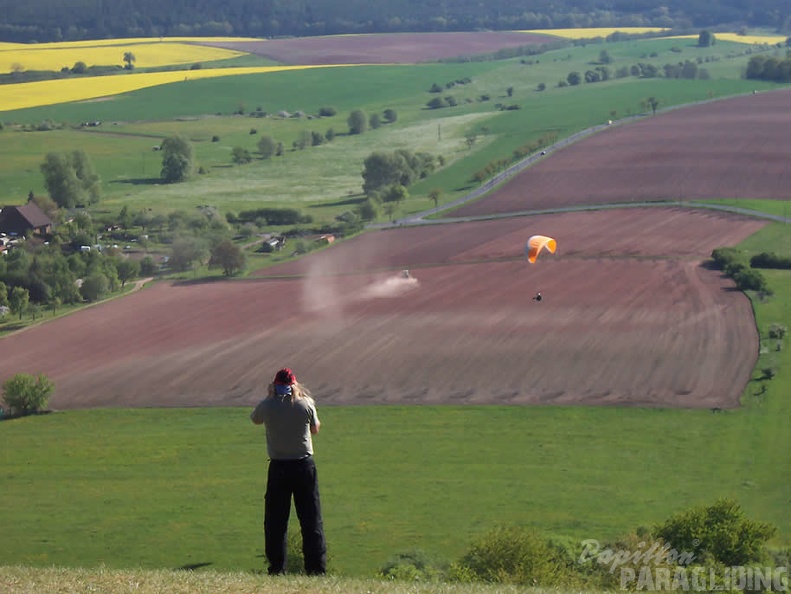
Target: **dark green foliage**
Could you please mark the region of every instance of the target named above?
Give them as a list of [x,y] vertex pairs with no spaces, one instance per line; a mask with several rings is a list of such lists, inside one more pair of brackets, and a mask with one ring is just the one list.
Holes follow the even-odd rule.
[[572,72],[567,75],[566,80],[568,84],[573,86],[578,85],[582,82],[582,78],[579,72]]
[[231,155],[233,163],[238,164],[246,164],[252,162],[252,156],[249,150],[243,147],[236,146],[232,150]]
[[414,153],[405,149],[400,149],[391,153],[376,151],[368,156],[364,161],[362,176],[364,181],[362,190],[367,194],[393,184],[397,184],[406,187],[418,179],[424,178],[436,169],[436,160],[434,156],[423,152]]
[[161,177],[166,183],[174,183],[183,181],[190,177],[194,168],[194,150],[191,142],[186,137],[179,135],[174,135],[163,140],[161,144],[161,150],[163,154]]
[[337,115],[337,110],[333,107],[329,106],[325,106],[318,109],[318,115],[322,117],[329,117]]
[[271,136],[267,135],[262,135],[257,144],[257,148],[263,159],[268,159],[275,155],[277,147],[277,143]]
[[245,265],[245,256],[241,248],[228,239],[225,239],[217,244],[211,251],[211,256],[209,262],[209,268],[222,268],[223,274],[227,277],[233,276],[242,270]]
[[363,133],[367,130],[368,120],[366,113],[358,109],[351,112],[347,120],[349,128],[349,133],[354,135]]
[[718,563],[728,566],[742,566],[761,561],[763,557],[765,544],[776,533],[776,528],[769,524],[748,519],[738,503],[729,499],[720,499],[712,505],[696,507],[674,515],[656,529],[656,535],[667,542],[678,551],[694,552],[698,563]]
[[[286,0],[220,0],[204,3],[171,3],[152,0],[120,0],[109,5],[83,0],[73,0],[67,3],[48,0],[0,0],[0,14],[4,15],[0,28],[0,38],[11,41],[58,41],[90,38],[158,36],[253,36],[257,37],[317,35],[403,31],[452,31],[541,29],[554,25],[563,27],[608,26],[634,23],[684,29],[695,23],[711,26],[721,23],[743,23],[749,27],[779,28],[787,11],[786,0],[757,0],[747,3],[736,0],[710,0],[703,2],[667,0],[662,11],[654,11],[651,4],[628,2],[617,4],[617,14],[610,10],[595,10],[593,5],[575,0],[492,0],[485,3],[452,1],[448,2],[391,3],[386,1],[293,3]],[[495,53],[498,59],[520,55],[514,47]],[[634,36],[615,32],[608,39],[627,39]]]
[[151,256],[146,256],[140,260],[140,274],[143,276],[151,276],[155,275],[158,269],[156,264]]
[[254,222],[264,219],[266,224],[278,226],[286,225],[307,224],[311,223],[313,219],[312,216],[303,214],[299,209],[283,208],[261,208],[257,209],[240,212],[237,218],[239,223]]
[[430,109],[438,109],[446,106],[445,101],[440,97],[435,97],[427,102],[426,106]]
[[771,81],[776,82],[787,82],[791,81],[791,58],[782,58],[760,55],[754,56],[749,59],[745,75],[746,79],[754,79]]
[[742,262],[743,258],[740,251],[736,248],[730,247],[724,247],[722,248],[716,248],[712,251],[711,258],[715,268],[724,271],[728,265],[736,263]]
[[781,256],[771,252],[763,252],[753,256],[750,260],[750,266],[754,268],[783,269],[791,269],[791,257]]
[[84,205],[98,202],[100,194],[100,179],[94,168],[88,155],[83,150],[76,150],[69,153],[48,153],[40,169],[44,177],[44,182],[51,199],[61,208],[72,208],[78,205]]
[[109,282],[106,276],[100,272],[97,272],[84,279],[80,289],[80,293],[86,301],[92,302],[97,301],[105,297],[110,290]]
[[744,291],[749,290],[766,292],[770,292],[767,285],[765,277],[758,270],[750,269],[743,269],[732,275],[738,289]]
[[141,266],[140,262],[126,258],[124,258],[117,263],[116,266],[118,277],[122,287],[125,286],[125,282],[136,277],[140,274]]
[[398,117],[397,112],[393,109],[389,108],[384,110],[383,114],[383,118],[386,123],[395,123]]
[[699,33],[698,40],[698,46],[703,48],[713,46],[716,42],[716,38],[712,32],[708,30],[703,30]]

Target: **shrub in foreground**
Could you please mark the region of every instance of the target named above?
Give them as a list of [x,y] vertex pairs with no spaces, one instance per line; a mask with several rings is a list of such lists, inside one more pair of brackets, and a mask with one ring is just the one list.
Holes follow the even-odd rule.
[[458,579],[466,578],[471,581],[493,582],[546,587],[562,584],[568,579],[567,566],[560,550],[547,539],[535,531],[521,527],[512,526],[496,528],[485,533],[473,543],[469,550],[453,568],[453,572]]
[[54,390],[54,384],[44,373],[35,377],[28,374],[21,373],[15,375],[4,382],[2,386],[3,396],[2,401],[12,415],[27,415],[36,413],[45,409]]

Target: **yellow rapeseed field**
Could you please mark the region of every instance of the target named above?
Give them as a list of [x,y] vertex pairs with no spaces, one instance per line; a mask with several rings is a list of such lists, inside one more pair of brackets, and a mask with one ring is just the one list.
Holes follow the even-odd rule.
[[617,31],[623,33],[640,34],[650,32],[662,32],[665,28],[649,27],[612,27],[610,28],[588,28],[566,29],[547,29],[522,31],[528,33],[539,34],[556,36],[571,39],[587,39],[599,37],[606,37]]
[[248,74],[259,74],[292,70],[334,67],[334,65],[306,66],[243,67],[207,69],[203,70],[124,74],[83,78],[73,78],[14,84],[0,85],[0,112],[33,107],[109,97],[145,88],[189,80]]
[[19,71],[41,70],[58,71],[65,67],[71,67],[80,60],[88,66],[98,65],[107,66],[124,65],[123,57],[126,52],[130,52],[135,56],[135,67],[156,67],[174,65],[180,65],[228,59],[244,55],[243,52],[192,44],[170,39],[163,41],[129,39],[127,40],[101,40],[103,41],[39,44],[0,44],[0,73]]

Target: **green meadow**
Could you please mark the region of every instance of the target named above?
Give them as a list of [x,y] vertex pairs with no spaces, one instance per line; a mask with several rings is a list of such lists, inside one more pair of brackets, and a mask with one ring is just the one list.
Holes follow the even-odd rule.
[[[639,115],[645,97],[659,97],[661,108],[772,87],[738,78],[747,60],[746,46],[723,43],[701,51],[689,41],[664,39],[569,48],[534,57],[493,62],[342,68],[201,81],[141,91],[111,100],[0,113],[6,127],[0,134],[0,201],[21,203],[30,189],[43,192],[38,166],[46,152],[80,147],[90,154],[104,181],[104,208],[214,205],[232,211],[258,204],[299,205],[326,218],[353,207],[360,191],[362,159],[369,151],[400,146],[444,154],[448,165],[411,188],[404,213],[428,208],[427,192],[440,187],[445,201],[469,191],[473,171],[550,131],[565,136],[610,119]],[[791,545],[790,431],[791,364],[787,337],[780,349],[765,336],[771,323],[791,326],[791,271],[763,271],[775,295],[764,299],[751,294],[762,346],[752,381],[746,386],[740,409],[724,411],[651,409],[624,407],[455,407],[417,406],[323,407],[317,394],[323,429],[315,442],[332,572],[340,575],[369,577],[396,553],[417,549],[450,561],[458,558],[476,535],[496,525],[525,524],[572,543],[586,539],[607,540],[666,519],[670,514],[726,496],[736,499],[751,518],[770,522],[779,528],[773,546]],[[5,565],[167,569],[194,567],[247,573],[264,569],[262,523],[266,460],[263,430],[249,423],[247,408],[102,410],[60,412],[0,422],[0,557]],[[255,146],[251,128],[290,142],[304,129],[344,131],[346,114],[357,107],[372,113],[391,107],[399,113],[398,122],[356,137],[341,135],[330,144],[287,153],[282,159],[231,167],[229,153],[234,145]],[[554,85],[571,70],[587,70],[605,48],[615,60],[611,68],[645,59],[661,64],[700,55],[714,56],[711,80],[622,79],[561,89]],[[150,148],[173,131],[189,135],[209,173],[171,188],[155,184],[160,156]],[[767,250],[791,256],[789,226],[774,222],[740,245],[747,255]],[[230,114],[243,103],[246,110],[314,112],[326,104],[338,108],[338,116],[318,120],[257,118]],[[105,121],[100,131],[23,132],[8,123],[35,123],[45,119],[74,124],[91,118]],[[462,100],[457,107],[427,111],[428,87],[468,76],[474,81],[448,91]],[[743,200],[726,204],[784,215],[785,203]],[[465,132],[481,131],[473,147],[465,145]],[[497,102],[521,105],[521,110],[496,111]],[[762,377],[765,366],[777,370],[772,380]]]

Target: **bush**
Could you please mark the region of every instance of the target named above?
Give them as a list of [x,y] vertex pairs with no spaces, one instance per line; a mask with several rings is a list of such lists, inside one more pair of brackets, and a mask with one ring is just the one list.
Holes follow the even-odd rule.
[[455,571],[476,581],[517,584],[544,587],[560,584],[566,577],[566,564],[557,548],[544,538],[534,531],[519,527],[499,527],[484,534],[473,544],[457,565]]
[[396,554],[379,569],[379,575],[384,578],[395,581],[409,581],[434,582],[443,578],[444,570],[424,552],[419,549]]
[[748,269],[740,271],[733,275],[734,280],[738,289],[744,291],[748,290],[761,291],[767,291],[767,284],[763,275],[758,270]]
[[717,248],[712,251],[711,257],[716,268],[724,271],[728,265],[741,261],[741,254],[738,249],[730,247],[725,247],[723,248]]
[[698,563],[719,563],[729,567],[746,565],[761,561],[764,554],[764,545],[775,533],[777,529],[769,524],[748,519],[736,501],[722,498],[712,505],[696,507],[674,515],[656,529],[656,534],[678,551],[694,552],[699,558]]
[[787,333],[787,328],[781,324],[773,323],[770,327],[768,333],[769,338],[772,339],[782,340]]
[[773,253],[768,252],[764,252],[753,256],[750,260],[750,265],[755,268],[786,269],[791,269],[791,257],[779,256]]
[[54,383],[43,374],[36,376],[21,373],[15,375],[4,382],[2,386],[4,404],[12,415],[26,415],[35,413],[45,409],[54,390]]
[[319,108],[318,115],[322,117],[331,117],[336,115],[337,111],[334,107],[328,106],[323,107]]

